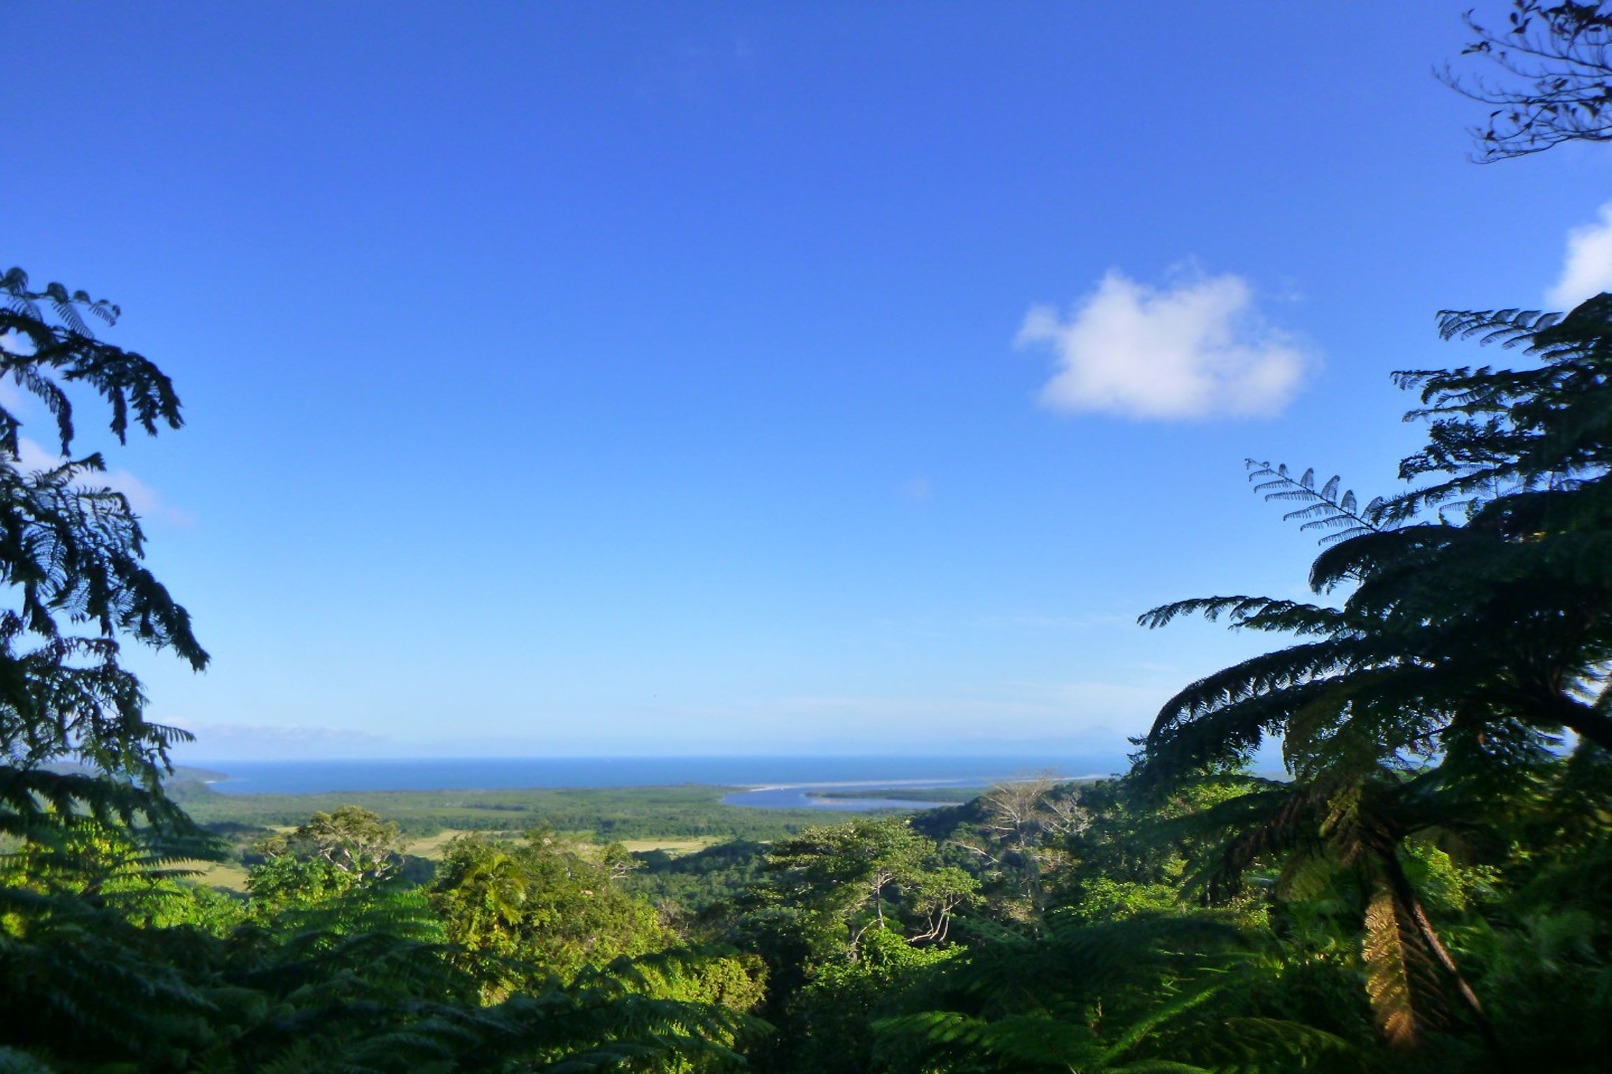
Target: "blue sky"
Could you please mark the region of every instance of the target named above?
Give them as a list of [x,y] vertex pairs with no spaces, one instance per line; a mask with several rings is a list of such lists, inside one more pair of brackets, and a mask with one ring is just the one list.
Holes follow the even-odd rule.
[[111,462],[147,517],[151,565],[190,609],[215,662],[197,677],[163,654],[135,655],[156,718],[195,730],[192,758],[622,753],[1117,753],[1174,689],[1263,643],[1197,623],[1147,633],[1134,618],[1155,603],[1218,592],[1299,593],[1314,543],[1246,490],[1245,456],[1338,472],[1365,496],[1394,488],[1394,462],[1417,442],[1390,370],[1499,359],[1435,337],[1436,310],[1558,304],[1612,276],[1612,154],[1580,146],[1494,167],[1469,164],[1466,131],[1483,113],[1431,77],[1464,43],[1460,3],[1301,5],[1245,4],[682,4],[7,5],[6,196],[0,203],[5,262],[120,302],[126,315],[107,338],[153,357],[177,380],[187,428],[116,451]]

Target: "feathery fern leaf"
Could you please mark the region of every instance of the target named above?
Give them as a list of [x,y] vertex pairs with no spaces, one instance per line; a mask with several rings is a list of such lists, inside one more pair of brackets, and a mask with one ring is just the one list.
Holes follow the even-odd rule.
[[1320,540],[1324,546],[1381,528],[1372,518],[1373,504],[1362,510],[1353,490],[1346,490],[1339,496],[1341,478],[1335,475],[1316,490],[1314,469],[1308,469],[1298,478],[1293,477],[1284,463],[1272,468],[1270,463],[1246,459],[1245,464],[1255,491],[1270,502],[1296,503],[1304,505],[1285,512],[1284,521],[1300,521],[1302,531],[1327,530]]
[[1366,911],[1366,928],[1363,941],[1363,954],[1367,972],[1367,987],[1377,1028],[1386,1042],[1400,1050],[1412,1050],[1420,1042],[1408,963],[1406,932],[1391,893],[1382,888],[1373,892]]

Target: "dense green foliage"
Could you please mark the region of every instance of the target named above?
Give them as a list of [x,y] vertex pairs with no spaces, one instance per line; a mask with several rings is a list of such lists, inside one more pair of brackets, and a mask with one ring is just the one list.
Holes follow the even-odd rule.
[[243,825],[266,829],[298,825],[314,811],[329,812],[343,805],[357,805],[386,817],[410,837],[430,836],[444,830],[500,832],[522,831],[536,824],[605,841],[693,837],[752,840],[780,838],[821,820],[822,812],[807,810],[773,810],[721,805],[721,797],[737,788],[698,786],[447,791],[373,791],[318,794],[221,794],[194,780],[170,784],[170,796],[202,825]]
[[663,916],[675,920],[720,910],[739,899],[759,882],[766,845],[760,842],[732,841],[711,846],[690,854],[676,855],[660,850],[633,853],[633,857],[641,867],[630,872],[622,879],[627,889],[645,895],[660,908]]
[[[861,818],[769,844],[724,844],[687,856],[638,855],[566,840],[540,828],[515,841],[472,835],[452,844],[429,885],[413,886],[380,869],[335,865],[386,859],[387,825],[354,809],[307,820],[253,867],[248,898],[222,896],[163,873],[163,855],[112,826],[81,821],[72,840],[31,844],[8,857],[0,985],[28,1017],[4,1037],[20,1069],[96,1070],[116,1060],[149,1070],[542,1069],[569,1055],[645,1069],[702,1069],[738,1061],[772,1071],[1133,1070],[1500,1070],[1471,1019],[1452,1003],[1417,1018],[1413,1051],[1375,1009],[1397,978],[1376,971],[1368,935],[1379,863],[1351,856],[1344,837],[1309,819],[1320,800],[1304,787],[1228,772],[1162,786],[1149,777],[1074,786],[1027,782],[912,821]],[[1401,874],[1482,1002],[1508,1056],[1549,1056],[1551,1070],[1597,1070],[1612,983],[1603,874],[1612,846],[1612,760],[1587,747],[1530,757],[1525,789],[1480,815],[1413,825],[1393,850]],[[1410,954],[1398,986],[1417,1003],[1441,989]],[[653,875],[720,878],[684,904]],[[104,981],[136,981],[147,1003],[110,1003]],[[632,890],[659,889],[660,909]],[[1409,806],[1386,800],[1360,812]]]
[[613,881],[628,865],[618,847],[591,856],[545,830],[533,828],[519,844],[500,843],[482,838],[462,838],[451,845],[428,894],[448,928],[448,939],[464,953],[464,961],[483,980],[485,993],[500,996],[542,984],[531,972],[571,979],[587,965],[606,963],[621,955],[642,955],[668,946],[669,940],[652,905],[621,890]]

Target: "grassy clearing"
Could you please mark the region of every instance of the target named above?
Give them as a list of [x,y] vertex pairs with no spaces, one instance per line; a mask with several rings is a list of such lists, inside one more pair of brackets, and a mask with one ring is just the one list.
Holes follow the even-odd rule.
[[622,846],[630,852],[645,852],[659,850],[674,856],[679,856],[697,852],[715,844],[725,841],[715,837],[701,838],[652,838],[621,840]]
[[[476,831],[457,829],[446,829],[434,835],[410,840],[404,849],[407,854],[435,861],[441,860],[449,843],[460,836],[475,835],[496,839],[519,840],[523,833],[519,831]],[[699,851],[726,840],[716,836],[698,837],[662,836],[617,841],[629,852],[641,852],[660,850],[675,856]],[[588,833],[575,833],[579,838],[588,839]]]
[[447,846],[453,839],[468,835],[477,835],[498,839],[513,839],[519,837],[520,831],[497,831],[458,829],[449,828],[432,835],[408,839],[403,849],[406,854],[423,858],[433,861],[440,861],[444,856]]
[[194,876],[186,878],[188,882],[207,887],[221,889],[241,894],[246,892],[247,870],[235,862],[186,862],[183,867],[194,868],[198,871]]
[[[662,851],[674,857],[688,856],[729,841],[760,843],[785,838],[808,826],[836,822],[847,818],[810,809],[769,809],[725,805],[720,799],[735,788],[688,785],[668,787],[368,792],[254,795],[222,794],[201,781],[180,779],[169,785],[169,793],[196,821],[213,829],[232,845],[237,856],[269,831],[287,831],[307,821],[315,812],[330,812],[342,805],[358,805],[398,824],[406,841],[405,855],[437,863],[454,837],[471,834],[514,840],[533,827],[546,827],[586,843],[622,843],[629,852]],[[198,884],[239,892],[244,891],[246,874],[238,860],[225,863],[196,863]]]
[[[435,862],[441,861],[450,842],[459,836],[476,835],[498,839],[518,839],[522,833],[515,830],[454,829],[447,828],[431,835],[408,839],[403,853]],[[236,862],[197,862],[186,863],[186,867],[197,869],[196,875],[188,878],[191,883],[245,894],[247,870]],[[622,845],[630,852],[662,851],[675,857],[697,852],[727,840],[718,836],[693,837],[668,836],[621,840]],[[280,830],[290,830],[281,825]],[[588,833],[580,833],[585,839]]]

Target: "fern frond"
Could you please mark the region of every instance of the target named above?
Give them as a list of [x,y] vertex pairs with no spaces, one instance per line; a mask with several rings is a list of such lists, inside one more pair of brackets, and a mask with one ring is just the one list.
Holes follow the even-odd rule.
[[[1483,345],[1497,343],[1504,347],[1530,346],[1536,333],[1560,322],[1563,316],[1559,313],[1512,308],[1494,311],[1465,311],[1443,310],[1436,314],[1440,338],[1446,340],[1478,338]],[[1396,384],[1401,376],[1410,378],[1418,375],[1413,373],[1395,373]],[[1412,382],[1399,384],[1405,387],[1413,386]]]
[[1225,1033],[1217,1036],[1215,1051],[1225,1056],[1226,1063],[1216,1065],[1217,1070],[1302,1070],[1314,1068],[1319,1057],[1354,1057],[1359,1050],[1348,1041],[1332,1032],[1289,1019],[1244,1016],[1226,1019]]
[[1403,1051],[1413,1050],[1420,1040],[1412,994],[1405,931],[1392,895],[1385,887],[1372,891],[1366,913],[1362,952],[1366,969],[1366,986],[1375,1024],[1381,1036],[1390,1046]]
[[1037,1015],[1015,1015],[993,1020],[947,1011],[931,1011],[881,1020],[874,1025],[875,1031],[886,1037],[906,1036],[926,1046],[931,1055],[969,1062],[984,1062],[1024,1070],[1063,1069],[1075,1071],[1098,1068],[1102,1049],[1088,1027]]
[[1334,674],[1353,669],[1376,654],[1369,642],[1351,639],[1300,644],[1249,659],[1200,679],[1184,688],[1162,706],[1149,735],[1150,742],[1156,736],[1176,729],[1194,719],[1241,704],[1261,701],[1286,708],[1291,706],[1282,701],[1282,692],[1305,686]]
[[1259,462],[1251,458],[1244,461],[1255,490],[1269,502],[1297,503],[1304,505],[1285,512],[1283,521],[1299,521],[1301,531],[1327,530],[1320,540],[1323,546],[1381,528],[1371,517],[1369,509],[1361,509],[1354,491],[1345,489],[1340,496],[1341,477],[1334,475],[1319,490],[1315,486],[1315,473],[1312,467],[1295,479],[1284,463],[1274,467],[1268,462]]
[[1215,621],[1225,614],[1231,627],[1308,634],[1327,633],[1339,626],[1339,613],[1334,609],[1274,598],[1237,595],[1182,600],[1154,608],[1138,617],[1137,624],[1152,629],[1162,628],[1182,615],[1201,615],[1209,621]]
[[1183,1014],[1206,1003],[1225,987],[1226,982],[1211,982],[1199,982],[1198,987],[1186,989],[1168,1002],[1157,1006],[1149,1013],[1129,1027],[1101,1056],[1101,1062],[1108,1065],[1135,1047],[1161,1025],[1178,1018]]

